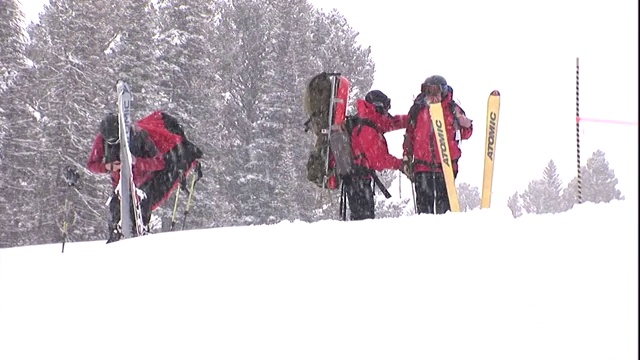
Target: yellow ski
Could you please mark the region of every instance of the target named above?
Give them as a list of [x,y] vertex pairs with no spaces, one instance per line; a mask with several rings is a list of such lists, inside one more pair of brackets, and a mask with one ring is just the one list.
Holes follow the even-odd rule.
[[500,94],[498,90],[493,90],[489,96],[487,108],[486,129],[484,167],[483,182],[481,204],[481,209],[489,208],[491,203],[492,188],[497,139],[500,104]]
[[451,212],[459,212],[460,210],[459,203],[453,170],[453,165],[450,153],[449,145],[446,130],[443,111],[441,103],[434,103],[429,105],[429,110],[440,156],[441,163],[446,184]]

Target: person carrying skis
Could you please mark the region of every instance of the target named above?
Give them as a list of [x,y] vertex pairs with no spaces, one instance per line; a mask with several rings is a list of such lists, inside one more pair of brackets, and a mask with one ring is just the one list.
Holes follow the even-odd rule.
[[442,214],[450,210],[447,188],[441,163],[440,156],[429,110],[429,104],[441,102],[443,110],[446,131],[454,175],[456,178],[458,171],[458,161],[461,156],[459,141],[469,139],[473,132],[473,123],[466,115],[462,108],[453,100],[453,89],[448,84],[444,77],[436,74],[427,78],[421,85],[421,92],[416,98],[409,112],[409,120],[407,125],[403,147],[403,171],[414,182],[417,213]]
[[388,169],[401,170],[402,160],[390,154],[384,133],[407,127],[408,115],[391,116],[388,112],[391,107],[391,100],[381,90],[374,90],[367,93],[364,99],[356,100],[357,115],[347,120],[346,126],[350,126],[351,136],[351,144],[354,162],[353,170],[350,174],[343,177],[343,181],[350,211],[350,220],[356,220],[371,219],[375,218],[375,210],[374,193],[372,185],[372,180],[375,175],[375,171],[380,171]]
[[[185,178],[189,170],[198,164],[196,159],[202,157],[202,152],[185,138],[181,128],[173,117],[165,113],[157,111],[131,125],[129,146],[132,157],[132,174],[135,187],[145,194],[140,200],[140,206],[144,230],[147,234],[152,211],[161,205],[169,196],[173,189],[182,184],[184,189]],[[117,115],[110,113],[102,120],[86,168],[95,173],[109,173],[114,191],[109,201],[110,219],[108,224],[109,236],[108,243],[119,240],[122,235],[118,224],[120,220],[120,201],[115,191],[120,179],[120,156],[119,127]],[[172,124],[173,129],[168,129],[166,124]],[[202,174],[198,165],[198,175]]]

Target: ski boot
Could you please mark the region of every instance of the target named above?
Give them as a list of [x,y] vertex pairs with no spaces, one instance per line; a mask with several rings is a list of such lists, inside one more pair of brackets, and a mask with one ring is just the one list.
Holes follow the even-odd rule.
[[109,227],[109,237],[107,241],[107,245],[109,243],[115,242],[121,239],[122,237],[122,233],[119,225],[117,223],[116,225],[110,224]]

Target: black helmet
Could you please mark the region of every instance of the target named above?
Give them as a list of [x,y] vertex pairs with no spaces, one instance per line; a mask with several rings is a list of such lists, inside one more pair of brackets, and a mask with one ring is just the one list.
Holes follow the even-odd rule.
[[100,132],[104,140],[104,162],[109,163],[120,160],[119,128],[118,116],[113,113],[108,113],[103,119],[100,124]]
[[105,116],[100,124],[100,132],[105,140],[109,143],[117,143],[119,139],[119,128],[118,119],[117,115],[113,114],[114,113],[110,113]]
[[381,113],[384,111],[388,111],[391,107],[391,100],[384,93],[379,90],[372,90],[365,95],[365,100],[375,106],[377,110]]
[[448,94],[449,88],[446,79],[442,76],[438,75],[434,75],[429,77],[422,83],[421,88],[421,92],[423,93],[430,89],[434,89],[439,88],[443,98]]

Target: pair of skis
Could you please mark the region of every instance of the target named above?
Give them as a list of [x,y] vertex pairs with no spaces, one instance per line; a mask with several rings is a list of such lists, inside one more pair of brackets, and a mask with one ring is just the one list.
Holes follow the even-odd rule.
[[[325,178],[323,183],[326,188],[332,189],[336,189],[338,185],[337,173],[341,173],[342,161],[343,157],[333,156],[337,172],[330,169],[330,165],[332,154],[332,142],[335,147],[343,147],[345,144],[336,143],[334,134],[339,130],[346,118],[347,103],[350,83],[346,77],[339,73],[328,73],[331,85],[329,108],[327,119],[327,126],[323,133],[329,138],[325,161]],[[349,147],[348,151],[352,151]]]
[[[496,148],[500,103],[500,92],[494,89],[489,96],[487,108],[484,160],[483,182],[481,204],[481,208],[489,208],[491,200],[495,156]],[[451,211],[456,212],[460,212],[460,206],[455,181],[448,140],[446,131],[443,111],[441,103],[434,103],[429,105],[429,111],[440,155]]]
[[[133,99],[129,85],[124,80],[119,80],[116,85],[119,127],[120,151],[120,160],[121,164],[119,184],[116,189],[116,193],[120,200],[120,226],[121,232],[124,238],[139,236],[144,234],[144,227],[140,205],[140,196],[144,196],[136,187],[133,179],[132,164],[132,157],[129,146],[131,119],[131,107]],[[133,206],[133,215],[131,210]]]

